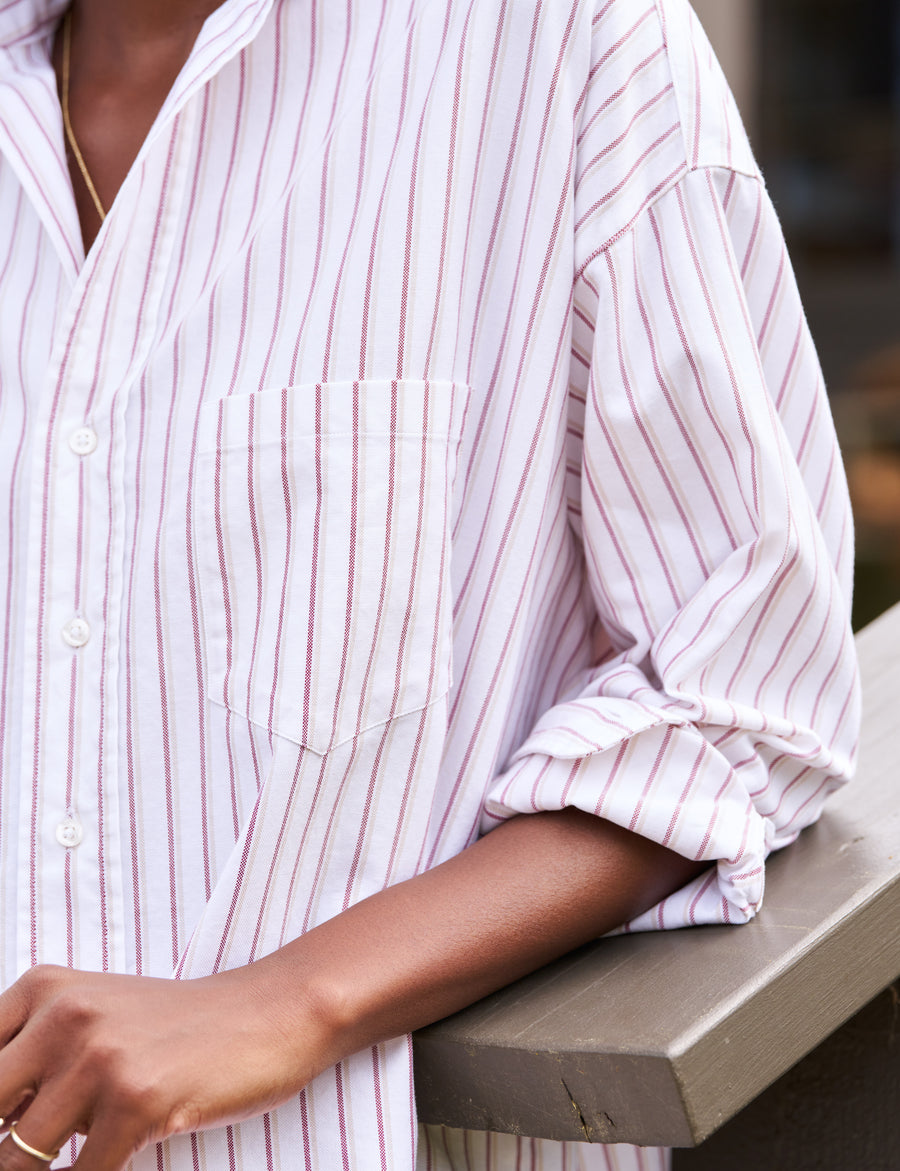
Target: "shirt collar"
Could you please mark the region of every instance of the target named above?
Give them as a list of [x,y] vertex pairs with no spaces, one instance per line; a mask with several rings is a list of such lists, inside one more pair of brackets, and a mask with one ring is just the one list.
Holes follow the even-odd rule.
[[194,45],[186,67],[175,83],[166,105],[181,104],[187,93],[220,69],[223,64],[256,36],[269,14],[275,0],[225,0],[206,20]]

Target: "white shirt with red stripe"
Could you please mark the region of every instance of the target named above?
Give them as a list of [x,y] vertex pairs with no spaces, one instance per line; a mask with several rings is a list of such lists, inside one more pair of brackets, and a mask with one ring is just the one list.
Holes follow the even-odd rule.
[[[208,20],[86,259],[83,255],[49,50],[63,0],[8,0],[0,6],[0,622],[0,964],[5,984],[36,962],[187,978],[250,962],[378,889],[439,863],[512,814],[577,804],[712,866],[631,927],[747,921],[761,904],[766,852],[791,842],[850,773],[856,737],[855,667],[847,616],[852,538],[845,486],[822,383],[778,227],[729,93],[684,0],[228,0]],[[665,1156],[416,1128],[407,1039],[353,1056],[268,1117],[172,1141],[135,1159],[134,1168],[350,1171],[661,1166]]]

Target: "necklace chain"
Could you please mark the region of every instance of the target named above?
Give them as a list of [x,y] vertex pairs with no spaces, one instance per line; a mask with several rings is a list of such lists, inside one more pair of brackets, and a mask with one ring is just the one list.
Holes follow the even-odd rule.
[[93,182],[74,134],[69,115],[69,94],[71,43],[71,7],[66,13],[63,23],[61,106],[64,127],[66,138],[74,156],[83,179],[102,223],[106,217],[106,213]]

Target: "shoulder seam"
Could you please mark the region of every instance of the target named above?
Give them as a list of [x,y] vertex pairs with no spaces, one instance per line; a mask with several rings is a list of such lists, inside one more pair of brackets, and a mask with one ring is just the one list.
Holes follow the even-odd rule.
[[594,249],[576,270],[573,277],[573,286],[582,279],[587,268],[600,256],[606,252],[621,239],[631,233],[640,219],[689,175],[694,173],[719,171],[748,178],[763,186],[763,180],[759,171],[751,171],[719,163],[690,166],[686,164],[652,192],[631,219],[611,236],[601,245]]

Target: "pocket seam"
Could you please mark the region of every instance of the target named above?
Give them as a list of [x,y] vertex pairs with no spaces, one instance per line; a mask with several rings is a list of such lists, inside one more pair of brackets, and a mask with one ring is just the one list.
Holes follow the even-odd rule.
[[323,750],[278,728],[272,728],[254,717],[251,713],[239,710],[229,705],[219,698],[208,696],[209,702],[239,718],[246,721],[266,734],[289,742],[321,758],[345,744],[362,737],[373,731],[399,720],[425,711],[446,698],[452,687],[452,669],[448,673],[448,685],[419,706],[404,709],[385,718],[366,725],[355,732],[330,742]]

